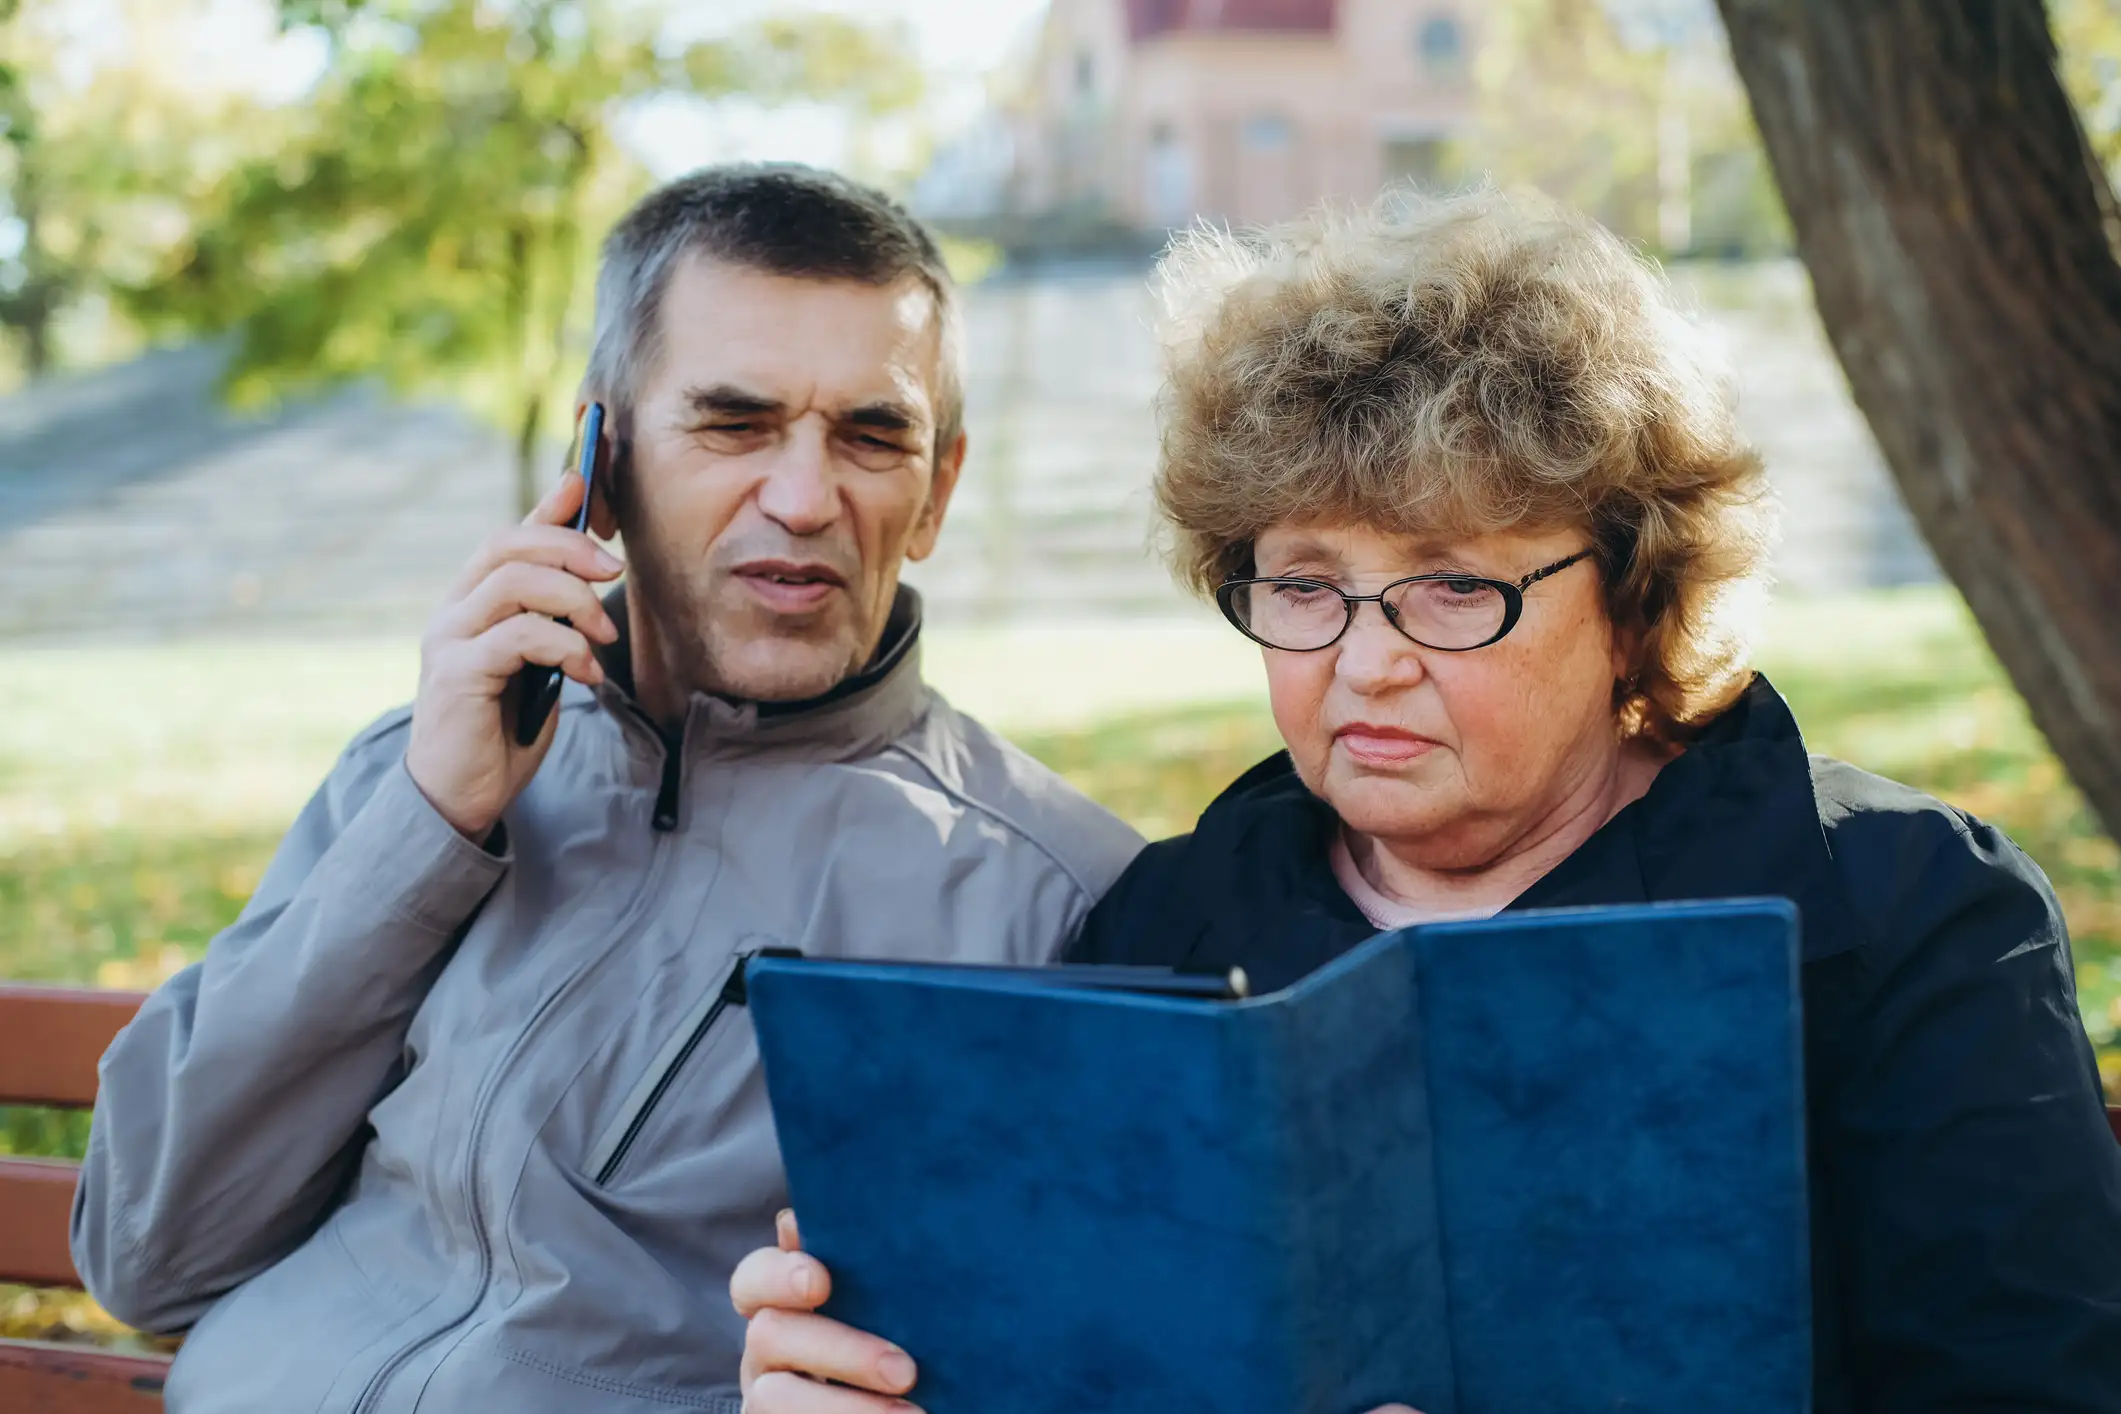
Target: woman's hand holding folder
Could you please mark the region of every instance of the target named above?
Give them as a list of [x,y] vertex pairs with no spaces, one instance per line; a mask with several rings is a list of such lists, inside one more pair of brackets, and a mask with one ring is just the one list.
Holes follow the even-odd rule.
[[[891,1343],[817,1313],[830,1294],[831,1277],[822,1263],[802,1252],[794,1213],[783,1210],[777,1221],[777,1247],[755,1250],[739,1264],[731,1278],[731,1301],[749,1324],[740,1378],[746,1414],[920,1414],[917,1406],[903,1397],[914,1387],[917,1371],[911,1356]],[[1372,1414],[1418,1414],[1404,1405],[1377,1408]]]
[[[736,1309],[749,1322],[740,1378],[746,1414],[916,1414],[917,1407],[901,1397],[915,1384],[916,1368],[910,1356],[889,1342],[815,1313],[830,1294],[830,1276],[821,1262],[802,1252],[794,1213],[784,1210],[777,1219],[778,1247],[760,1249],[746,1256],[731,1276],[731,1296]],[[819,1382],[835,1381],[839,1389]]]

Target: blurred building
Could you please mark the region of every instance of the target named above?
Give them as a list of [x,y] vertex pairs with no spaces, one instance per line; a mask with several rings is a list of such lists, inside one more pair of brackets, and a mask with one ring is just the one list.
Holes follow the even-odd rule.
[[1201,216],[1240,225],[1284,219],[1322,200],[1364,200],[1394,178],[1433,182],[1444,176],[1449,143],[1473,118],[1472,58],[1478,32],[1473,0],[1052,0],[1016,126],[1014,165],[1005,203],[1017,220],[1157,233]]

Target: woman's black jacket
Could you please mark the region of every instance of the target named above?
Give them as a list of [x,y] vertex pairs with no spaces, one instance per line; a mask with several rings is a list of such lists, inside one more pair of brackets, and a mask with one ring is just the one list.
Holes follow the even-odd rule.
[[[1807,752],[1787,705],[1763,678],[1581,848],[1512,903],[1513,909],[1741,896],[1784,895],[1801,910],[1813,1239],[1816,1414],[1897,1414],[1901,1411],[2121,1411],[2121,1149],[2107,1127],[2093,1055],[2080,1020],[2065,921],[2041,871],[1996,829],[1915,790]],[[1374,933],[1329,869],[1333,813],[1299,783],[1285,754],[1251,769],[1209,807],[1192,834],[1150,845],[1091,914],[1072,960],[1244,968],[1259,991],[1282,987]]]

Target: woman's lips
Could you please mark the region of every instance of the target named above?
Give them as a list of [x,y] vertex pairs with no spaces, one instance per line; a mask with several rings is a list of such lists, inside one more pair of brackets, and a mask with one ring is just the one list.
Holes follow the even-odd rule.
[[1354,760],[1364,765],[1389,766],[1402,765],[1428,753],[1438,745],[1435,741],[1400,729],[1359,724],[1342,728],[1335,733],[1335,742]]

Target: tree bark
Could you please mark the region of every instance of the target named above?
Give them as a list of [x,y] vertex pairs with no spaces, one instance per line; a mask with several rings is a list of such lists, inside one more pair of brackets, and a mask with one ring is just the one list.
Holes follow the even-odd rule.
[[1831,340],[1913,516],[2061,760],[2110,832],[2121,836],[2121,218],[2055,71],[2055,51],[2040,0],[1717,0]]

